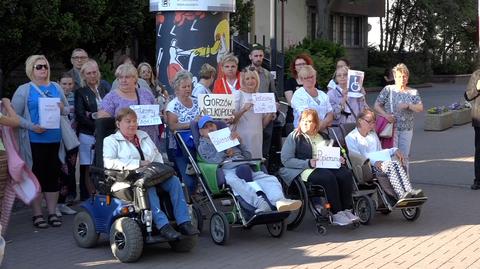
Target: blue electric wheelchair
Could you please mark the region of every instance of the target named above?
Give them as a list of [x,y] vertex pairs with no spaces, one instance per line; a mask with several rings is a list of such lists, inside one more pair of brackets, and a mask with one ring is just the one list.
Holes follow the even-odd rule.
[[[89,248],[94,247],[101,233],[109,236],[110,245],[113,254],[120,262],[133,262],[139,259],[143,251],[144,244],[168,243],[174,251],[187,252],[194,248],[199,236],[182,236],[179,240],[170,241],[159,235],[159,232],[153,223],[152,214],[149,205],[146,188],[148,183],[140,177],[132,177],[131,171],[122,171],[103,169],[103,139],[116,131],[115,120],[111,118],[96,119],[95,144],[95,165],[90,168],[91,176],[95,183],[98,194],[94,194],[80,205],[81,211],[74,217],[73,235],[76,242],[80,247]],[[172,206],[168,194],[157,187],[159,193],[161,209],[168,217],[173,227],[177,228],[174,222]],[[189,208],[193,224],[196,224],[196,218],[195,211],[190,203]],[[112,188],[114,183],[129,184],[122,188]]]
[[[207,163],[196,153],[195,149],[199,142],[200,135],[197,122],[193,121],[190,130],[180,131],[175,132],[175,136],[180,147],[184,155],[187,156],[194,169],[200,187],[196,194],[192,195],[193,203],[197,205],[210,215],[210,234],[212,239],[215,244],[223,245],[228,241],[230,234],[230,226],[248,229],[256,225],[266,225],[268,231],[272,237],[282,237],[286,227],[284,220],[289,216],[290,212],[283,212],[273,211],[269,212],[255,213],[255,208],[242,199],[240,196],[234,194],[226,182],[224,173],[221,168],[224,163],[218,164]],[[251,162],[254,170],[261,169],[265,171],[261,158],[252,160],[241,160]],[[219,129],[227,127],[224,121],[214,121]],[[241,178],[249,177],[247,171]]]

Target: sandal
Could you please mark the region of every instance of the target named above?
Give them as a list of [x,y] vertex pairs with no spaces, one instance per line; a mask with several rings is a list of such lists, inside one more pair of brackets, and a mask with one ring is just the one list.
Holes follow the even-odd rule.
[[60,227],[62,225],[62,221],[60,220],[56,214],[51,214],[49,215],[48,216],[48,224],[53,227]]
[[47,222],[45,220],[43,216],[44,215],[37,215],[32,217],[33,224],[35,227],[43,229],[48,228]]

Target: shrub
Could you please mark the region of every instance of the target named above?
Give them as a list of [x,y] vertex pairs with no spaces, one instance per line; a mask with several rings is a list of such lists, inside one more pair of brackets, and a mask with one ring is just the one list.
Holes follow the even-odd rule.
[[429,114],[440,114],[446,112],[448,112],[450,109],[448,107],[442,106],[436,106],[438,107],[433,107],[428,109],[427,112]]
[[342,57],[345,55],[345,49],[340,45],[327,40],[319,39],[305,39],[298,44],[287,49],[285,53],[285,69],[288,77],[292,77],[288,70],[291,62],[295,56],[301,53],[307,53],[312,56],[314,63],[314,67],[317,72],[317,81],[320,88],[325,89],[329,81],[330,81],[335,70],[335,60]]

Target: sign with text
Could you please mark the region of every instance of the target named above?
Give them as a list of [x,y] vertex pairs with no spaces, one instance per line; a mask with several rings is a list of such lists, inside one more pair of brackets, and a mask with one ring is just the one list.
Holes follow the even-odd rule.
[[208,133],[210,139],[218,152],[220,152],[238,145],[240,144],[239,140],[237,139],[232,140],[231,137],[231,130],[228,128],[224,128],[222,129]]
[[136,112],[137,116],[137,121],[139,126],[145,126],[158,125],[162,123],[160,115],[159,105],[131,105],[130,108]]
[[60,108],[58,104],[60,103],[60,98],[45,98],[41,97],[38,104],[39,114],[39,125],[46,129],[56,129],[60,128]]
[[225,119],[230,118],[234,115],[235,109],[235,100],[233,94],[199,94],[198,98],[199,106],[200,111],[205,115],[209,115],[213,118],[220,119]]
[[361,92],[363,85],[364,76],[364,72],[362,71],[352,70],[348,70],[348,79],[347,77],[348,85],[348,96],[351,97],[358,98],[363,97],[363,93]]
[[254,106],[254,113],[274,113],[277,111],[274,93],[254,93],[252,95]]
[[[227,12],[235,12],[235,0],[179,0],[150,0],[150,12],[159,11],[194,11]],[[190,14],[184,15],[186,16]]]
[[340,168],[341,164],[340,157],[340,148],[338,147],[321,147],[317,149],[317,153],[316,166],[318,168],[336,169]]

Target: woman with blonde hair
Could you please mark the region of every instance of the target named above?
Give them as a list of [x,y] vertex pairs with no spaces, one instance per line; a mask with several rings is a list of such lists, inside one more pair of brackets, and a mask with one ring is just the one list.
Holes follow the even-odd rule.
[[[26,73],[31,82],[22,85],[17,88],[12,99],[12,104],[17,114],[20,118],[20,126],[17,130],[20,154],[22,158],[38,179],[44,196],[40,195],[32,201],[33,219],[33,225],[38,228],[48,228],[47,222],[51,227],[58,227],[62,225],[62,221],[56,216],[56,209],[59,192],[60,162],[59,156],[60,144],[62,137],[60,128],[47,129],[40,126],[40,98],[59,98],[60,114],[67,116],[70,111],[68,103],[61,87],[55,82],[50,82],[50,66],[48,61],[44,55],[33,55],[27,58],[25,65]],[[41,202],[43,197],[45,198],[48,212],[48,217],[46,222],[42,213]]]
[[213,93],[220,94],[231,94],[235,92],[240,89],[240,74],[238,71],[238,67],[239,61],[237,57],[231,53],[225,55],[222,59],[219,64],[219,70],[217,78],[214,84]]
[[210,88],[214,81],[214,79],[216,72],[215,68],[207,63],[203,64],[200,70],[199,75],[200,80],[196,83],[195,87],[194,87],[192,95],[196,97],[200,94],[210,94],[212,93],[210,89]]
[[263,128],[269,124],[275,117],[275,113],[265,113],[261,114],[253,112],[253,100],[252,94],[258,92],[260,81],[258,73],[253,69],[246,69],[241,72],[240,79],[241,88],[238,91],[234,93],[236,110],[235,110],[233,126],[242,138],[242,142],[246,147],[248,151],[252,154],[252,158],[262,158]]

